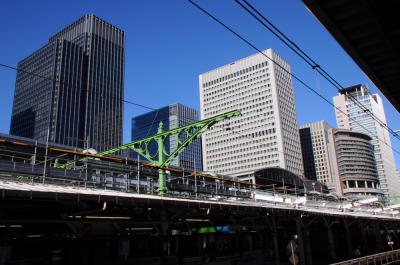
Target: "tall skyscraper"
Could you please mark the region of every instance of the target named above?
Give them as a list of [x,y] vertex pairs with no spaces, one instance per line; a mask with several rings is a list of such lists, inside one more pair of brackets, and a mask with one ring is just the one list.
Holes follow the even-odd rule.
[[[178,103],[176,103],[141,115],[136,117],[132,118],[132,125],[131,129],[132,141],[144,138],[156,134],[158,129],[159,123],[162,122],[166,131],[184,126],[199,120],[198,111]],[[192,143],[175,159],[171,165],[177,166],[185,169],[201,171],[202,169],[201,144],[201,139],[199,138]],[[167,153],[173,152],[177,147],[177,136],[172,136],[165,144]],[[157,147],[155,143],[150,145],[149,149],[151,154],[155,154],[157,151]],[[134,153],[133,156],[136,157],[138,153]]]
[[335,109],[338,128],[349,129],[369,135],[372,139],[371,143],[374,147],[374,152],[379,178],[380,186],[386,195],[397,195],[400,191],[400,182],[396,176],[396,167],[391,148],[391,143],[388,131],[378,122],[354,102],[349,95],[351,95],[355,98],[371,113],[377,117],[382,123],[387,124],[382,101],[378,94],[371,94],[365,85],[356,85],[344,89],[340,91],[339,95],[334,97],[334,106],[344,112],[344,114]]
[[10,132],[11,134],[46,141],[49,130],[48,138],[50,142],[79,147],[89,146],[100,151],[121,145],[122,141],[123,90],[124,74],[124,50],[125,36],[123,31],[93,15],[85,15],[72,24],[50,38],[47,44],[18,63],[19,70],[17,74]]
[[263,52],[282,66],[284,70],[260,53],[239,60],[200,75],[199,79],[201,108],[201,115],[203,119],[235,109],[239,109],[243,115],[213,126],[210,130],[203,134],[202,140],[203,152],[203,164],[204,170],[234,176],[239,176],[252,174],[256,170],[267,167],[281,167],[303,177],[303,166],[293,87],[290,71],[290,65],[281,57],[275,53],[271,48]]
[[330,144],[328,141],[328,131],[332,128],[327,122],[323,121],[316,122],[300,126],[300,136],[304,169],[304,174],[307,179],[316,180],[321,182],[325,184],[329,187],[336,187],[333,177],[328,152],[328,145]]

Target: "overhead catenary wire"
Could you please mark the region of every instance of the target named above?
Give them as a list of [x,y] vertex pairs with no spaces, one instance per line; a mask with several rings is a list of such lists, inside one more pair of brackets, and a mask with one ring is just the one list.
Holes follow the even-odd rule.
[[[267,29],[287,46],[309,65],[313,69],[314,69],[319,73],[332,85],[339,91],[339,92],[345,88],[331,75],[306,53],[294,42],[288,37],[260,12],[246,0],[242,0],[243,3],[238,0],[234,1],[243,8],[247,12],[258,21]],[[391,128],[365,106],[355,97],[351,93],[347,93],[346,96],[352,101],[360,108],[366,113],[374,119],[380,126],[384,128],[398,140],[400,140],[400,136]]]
[[[331,104],[330,101],[325,98],[319,93],[306,84],[301,80],[294,75],[289,72],[276,62],[274,61],[266,55],[259,49],[228,27],[209,13],[192,1],[188,0],[191,3],[210,16],[215,20],[226,28],[253,48],[265,56],[273,62],[280,67],[303,85],[312,91],[318,96],[329,104]],[[1,63],[0,62],[0,66],[18,71],[20,71],[30,75],[35,76],[53,81],[63,83],[62,81],[54,79],[54,78],[35,73],[24,69],[15,67]],[[122,99],[122,101],[128,104],[144,108],[151,110],[156,110],[156,109],[145,105],[134,102],[128,100]],[[387,145],[395,151],[395,152],[400,153],[392,147],[385,142],[383,142]],[[316,69],[320,69],[318,64],[313,65]],[[334,106],[334,107],[347,116],[349,115],[342,111]],[[156,121],[156,115],[152,122]],[[95,94],[99,92],[93,91]],[[299,47],[292,42],[296,47]],[[382,142],[384,140],[378,139]],[[311,60],[313,59],[308,59]]]
[[[189,2],[201,11],[234,35],[251,47],[257,51],[285,72],[291,76],[301,84],[328,104],[332,106],[337,110],[362,127],[368,132],[372,134],[368,129],[348,114],[336,106],[332,103],[326,98],[317,91],[296,75],[292,73],[283,66],[271,58],[267,55],[260,49],[248,40],[242,36],[206,10],[193,1],[189,0],[187,1]],[[391,146],[385,141],[379,138],[376,138],[390,148],[395,152],[400,155],[400,151],[396,150],[395,148]]]
[[[6,64],[0,63],[0,66],[6,68],[21,72],[22,72],[29,75],[38,77],[44,79],[46,79],[50,81],[57,82],[61,84],[66,84],[65,82],[61,81],[49,76],[45,76],[40,74],[38,74],[32,71],[29,71],[25,69],[18,67],[11,66]],[[132,105],[150,110],[156,110],[156,108],[155,108],[138,103],[129,100],[123,99],[120,100],[123,102]],[[103,96],[103,93],[100,93],[96,91],[91,91],[94,93],[96,93],[102,96]]]
[[[49,76],[45,76],[22,68],[18,67],[11,66],[0,62],[0,66],[6,68],[14,70],[18,72],[22,72],[29,75],[37,77],[54,82],[57,82],[61,84],[66,84],[65,82],[61,81]],[[150,131],[153,126],[158,114],[158,109],[151,107],[125,99],[121,99],[122,102],[138,107],[154,111],[157,110],[156,114],[152,122],[146,135],[146,137],[149,135]],[[99,96],[103,96],[103,93],[99,93],[98,91],[92,90],[92,92],[101,95]]]

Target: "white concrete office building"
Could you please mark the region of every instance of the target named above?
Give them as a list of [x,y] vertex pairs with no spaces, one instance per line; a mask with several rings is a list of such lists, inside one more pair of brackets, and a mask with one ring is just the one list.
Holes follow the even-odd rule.
[[202,74],[199,77],[201,112],[202,119],[236,109],[240,110],[242,115],[216,125],[204,134],[202,139],[203,155],[203,167],[204,171],[210,171],[226,175],[239,176],[250,175],[256,170],[268,167],[278,167],[283,168],[303,177],[303,165],[293,87],[289,64],[272,50],[263,51],[267,56],[285,68],[283,69],[260,53],[247,57]]
[[[371,94],[367,87],[363,85],[356,85],[344,89],[340,91],[339,95],[334,97],[334,101],[337,124],[339,128],[360,132],[368,135],[372,138],[371,142],[374,147],[374,151],[380,186],[385,195],[395,196],[399,194],[400,190],[400,182],[396,175],[396,167],[391,146],[391,141],[388,131],[382,126],[372,117],[354,102],[348,95],[351,94],[355,98],[366,108],[379,119],[382,123],[387,124],[382,101],[378,94]],[[341,111],[337,110],[336,108],[340,109]],[[342,110],[346,115],[341,112]]]

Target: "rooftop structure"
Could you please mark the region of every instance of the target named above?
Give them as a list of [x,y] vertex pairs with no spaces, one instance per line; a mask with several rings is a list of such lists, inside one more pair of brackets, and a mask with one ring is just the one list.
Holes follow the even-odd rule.
[[302,0],[307,7],[353,59],[366,74],[382,92],[395,108],[400,112],[400,24],[398,18],[398,11],[400,8],[400,1],[374,1],[354,0],[350,1],[344,0],[327,1],[321,0]]

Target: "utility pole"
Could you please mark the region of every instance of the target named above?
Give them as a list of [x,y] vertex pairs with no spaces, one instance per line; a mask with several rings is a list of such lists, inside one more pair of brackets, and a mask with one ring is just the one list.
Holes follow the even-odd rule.
[[[87,161],[88,161],[86,158],[85,163],[85,188],[87,188],[88,174],[88,165]],[[89,153],[89,137],[88,135],[84,144],[86,144],[86,151],[88,155]]]
[[194,156],[194,173],[195,189],[195,198],[197,199],[198,196],[197,191],[197,183],[196,168],[196,159]]
[[45,183],[45,179],[47,167],[47,163],[48,149],[49,139],[49,135],[50,127],[48,127],[47,132],[46,142],[45,153],[45,157],[43,173],[42,183],[44,184]]
[[137,154],[137,184],[136,182],[137,191],[138,195],[140,192],[140,156],[138,152]]

